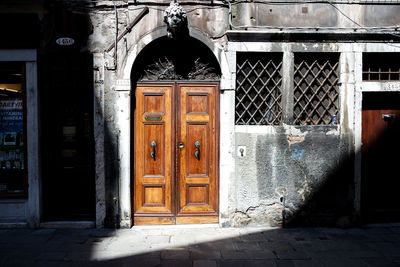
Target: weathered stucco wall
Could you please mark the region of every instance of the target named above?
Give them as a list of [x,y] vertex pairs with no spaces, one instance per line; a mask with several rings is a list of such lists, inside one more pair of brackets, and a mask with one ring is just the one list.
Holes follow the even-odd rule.
[[262,26],[305,27],[356,27],[363,26],[368,27],[391,26],[400,25],[400,18],[396,15],[400,11],[400,7],[395,5],[369,5],[347,4],[313,3],[301,3],[270,4],[248,3],[232,5],[233,25],[238,26]]
[[[219,39],[223,37],[226,30],[228,30],[228,8],[220,7],[209,9],[199,8],[198,6],[185,5],[184,7],[187,12],[188,20],[188,27],[200,30],[211,41],[224,45]],[[163,11],[168,6],[162,5],[149,8],[149,12],[134,26],[132,30],[128,33],[118,42],[117,53],[117,59],[116,66],[122,66],[122,62],[126,59],[129,52],[133,50],[140,40],[145,36],[151,34],[159,28],[165,28],[165,36],[166,34],[166,25],[163,20]],[[93,26],[93,34],[90,36],[89,43],[90,50],[94,52],[103,52],[109,48],[114,42],[116,33],[115,27],[116,23],[116,15],[113,9],[108,8],[107,10],[100,10],[96,12],[92,12],[90,15]],[[134,7],[117,9],[118,31],[118,35],[122,33],[126,28],[140,13],[147,5],[139,5]],[[110,68],[114,52],[114,48],[106,54],[110,61],[108,65]]]
[[[353,47],[349,44],[299,44],[292,42],[295,52],[338,52],[343,56],[341,72],[341,94],[340,111],[341,125],[323,126],[263,126],[257,130],[252,126],[234,126],[236,51],[276,52],[291,51],[290,45],[283,47],[281,43],[249,42],[244,41],[230,50],[225,33],[229,28],[227,6],[182,5],[188,12],[189,29],[195,29],[208,44],[213,44],[220,49],[219,55],[228,57],[228,64],[221,65],[222,79],[221,107],[220,204],[220,224],[226,226],[283,225],[282,211],[285,210],[285,223],[326,224],[346,225],[353,221],[355,192],[354,177],[354,126],[353,111],[355,76],[359,74],[360,63],[352,60]],[[129,170],[121,162],[121,157],[130,158],[129,145],[130,105],[130,83],[126,73],[136,56],[145,45],[168,32],[161,16],[166,5],[149,5],[150,11],[118,43],[116,59],[113,50],[103,52],[115,41],[115,13],[111,5],[103,9],[93,9],[90,14],[93,30],[88,46],[91,51],[104,55],[104,100],[104,168],[106,215],[106,226],[129,227],[130,213],[126,211],[130,206],[129,194],[123,191],[130,190],[129,183],[121,183],[123,176],[129,176]],[[234,25],[250,25],[332,27],[355,27],[354,23],[340,14],[338,10],[328,4],[277,5],[249,4],[233,5]],[[399,7],[387,6],[340,5],[339,7],[362,25],[373,26],[398,24],[392,13]],[[145,6],[139,4],[118,7],[118,35],[126,28]],[[120,91],[116,90],[117,82],[122,79],[128,79],[127,88]],[[240,156],[239,146],[246,148],[245,156]],[[119,204],[121,192],[126,195],[124,202]]]
[[233,11],[233,17],[234,15],[233,24],[236,26],[244,25],[261,26],[263,25],[268,26],[305,26],[324,27],[337,25],[338,21],[338,16],[335,9],[329,4],[308,4],[278,5],[262,5],[255,3],[249,3],[251,4],[246,4],[234,6]]
[[[236,203],[230,203],[237,208],[232,210],[231,219],[233,226],[260,225],[283,225],[282,213],[285,209],[286,223],[304,221],[304,217],[310,218],[323,212],[330,216],[335,216],[352,215],[345,213],[352,209],[352,196],[348,195],[352,182],[352,172],[350,168],[344,183],[343,178],[338,176],[345,164],[348,164],[350,147],[346,140],[337,134],[335,126],[305,126],[299,127],[289,126],[275,127],[267,134],[236,132],[235,138],[236,146],[246,146],[246,155],[242,157],[239,152],[236,161]],[[326,188],[326,184],[340,183],[342,187],[338,193],[337,187]],[[314,203],[323,189],[326,193],[325,198],[319,198],[320,203]]]

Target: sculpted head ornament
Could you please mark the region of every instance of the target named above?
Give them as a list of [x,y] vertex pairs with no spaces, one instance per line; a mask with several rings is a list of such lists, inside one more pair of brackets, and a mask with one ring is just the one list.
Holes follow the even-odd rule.
[[175,38],[179,36],[185,29],[187,25],[187,18],[186,11],[176,2],[171,2],[169,6],[164,12],[164,21],[167,25],[167,32],[169,38]]

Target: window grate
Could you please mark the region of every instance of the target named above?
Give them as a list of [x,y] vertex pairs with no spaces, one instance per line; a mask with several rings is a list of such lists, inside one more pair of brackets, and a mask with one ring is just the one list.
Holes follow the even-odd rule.
[[338,96],[339,96],[337,83],[339,79],[338,69],[339,63],[339,55],[335,53],[299,53],[295,55],[294,84],[294,124],[299,125],[322,125],[335,124],[339,108]]
[[237,125],[280,125],[282,121],[282,108],[281,104],[282,100],[281,86],[282,80],[281,70],[282,66],[282,53],[237,53],[237,59],[236,82],[236,116],[235,120]]
[[400,81],[400,53],[363,53],[363,81]]

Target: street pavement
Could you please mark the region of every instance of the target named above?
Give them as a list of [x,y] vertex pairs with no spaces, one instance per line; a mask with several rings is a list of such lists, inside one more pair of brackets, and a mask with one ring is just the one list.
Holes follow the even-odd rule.
[[286,267],[299,266],[309,267],[318,266],[352,266],[400,266],[400,224],[385,224],[381,225],[370,225],[359,228],[340,229],[332,228],[220,228],[216,225],[192,226],[137,227],[127,229],[0,229],[0,266],[54,266],[58,267],[69,266],[171,266],[216,267],[241,266],[245,267],[260,266]]

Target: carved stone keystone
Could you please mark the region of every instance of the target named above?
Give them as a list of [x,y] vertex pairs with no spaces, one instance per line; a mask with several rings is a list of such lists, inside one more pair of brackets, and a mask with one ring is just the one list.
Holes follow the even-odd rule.
[[187,29],[187,18],[186,11],[176,2],[171,2],[169,6],[164,12],[163,17],[164,15],[164,21],[167,25],[167,32],[168,38],[178,38],[186,33]]

